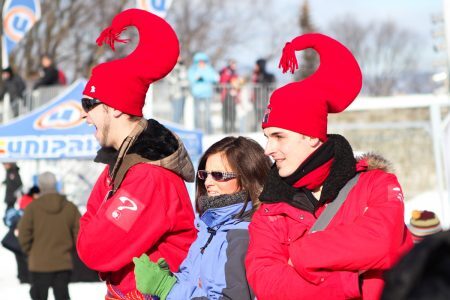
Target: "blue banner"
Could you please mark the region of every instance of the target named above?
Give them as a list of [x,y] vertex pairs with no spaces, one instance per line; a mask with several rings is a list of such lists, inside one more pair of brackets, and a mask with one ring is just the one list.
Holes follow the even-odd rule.
[[172,2],[172,0],[137,0],[137,8],[138,8],[149,11],[150,12],[157,15],[162,18],[165,18],[166,15],[168,10],[169,9]]
[[[99,145],[94,136],[95,128],[88,125],[82,117],[82,109],[80,101],[86,80],[80,79],[67,88],[57,97],[43,106],[0,127],[0,162],[33,159],[87,158],[91,159],[96,156]],[[165,122],[161,122],[181,138],[193,161],[202,154],[202,132],[195,130],[187,130],[176,124]]]
[[2,49],[3,68],[9,65],[8,60],[9,55],[14,48],[39,19],[41,15],[39,0],[6,0],[3,7],[3,12],[2,16],[3,24]]

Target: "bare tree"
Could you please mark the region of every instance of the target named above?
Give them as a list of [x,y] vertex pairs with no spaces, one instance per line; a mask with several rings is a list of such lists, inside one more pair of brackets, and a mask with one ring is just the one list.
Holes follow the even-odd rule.
[[416,63],[418,54],[415,50],[417,41],[417,35],[407,29],[399,27],[395,22],[390,20],[367,23],[366,25],[361,23],[352,15],[347,15],[334,20],[330,25],[330,30],[336,38],[348,47],[353,53],[359,62],[364,75],[364,93],[376,96],[392,95],[397,92],[402,92],[400,89],[406,75],[417,72],[417,67]]
[[[227,1],[207,0],[178,0],[173,2],[167,18],[170,23],[173,24],[180,40],[182,55],[189,65],[194,54],[199,51],[206,52],[210,57],[212,62],[215,63],[222,60],[226,60],[236,47],[250,47],[254,36],[260,28],[259,25],[261,18],[265,21],[269,20],[267,7],[270,7],[272,1],[231,0]],[[268,49],[269,54],[272,49]],[[267,40],[271,37],[266,36]]]
[[[94,6],[91,0],[41,0],[42,17],[19,44],[12,55],[11,60],[17,67],[19,71],[26,79],[34,79],[39,68],[40,56],[45,53],[53,56],[60,67],[70,80],[81,76],[88,77],[92,67],[101,62],[123,56],[132,51],[138,40],[136,30],[126,30],[123,34],[131,38],[132,42],[124,46],[117,45],[115,53],[104,46],[99,48],[95,42],[102,29],[109,25],[113,17],[119,12],[135,5],[135,0],[96,0]],[[231,0],[227,1],[207,0],[178,0],[173,2],[172,6],[168,12],[167,21],[173,25],[179,37],[182,54],[189,63],[194,53],[198,51],[203,51],[209,54],[213,63],[226,60],[238,47],[250,49],[254,47],[255,37],[261,38],[261,31],[266,41],[275,35],[276,26],[268,26],[263,29],[260,25],[264,22],[270,25],[273,14],[270,8],[272,1]],[[276,51],[268,47],[266,52],[268,56]]]
[[98,0],[94,6],[91,1],[85,0],[42,0],[41,5],[42,17],[21,41],[11,56],[11,61],[27,79],[34,79],[39,68],[40,58],[43,54],[51,55],[58,62],[58,66],[73,78],[88,75],[92,66],[98,63],[105,49],[98,47],[95,43],[96,38],[102,29],[108,25],[115,14],[122,10],[128,2],[127,0],[114,1]]

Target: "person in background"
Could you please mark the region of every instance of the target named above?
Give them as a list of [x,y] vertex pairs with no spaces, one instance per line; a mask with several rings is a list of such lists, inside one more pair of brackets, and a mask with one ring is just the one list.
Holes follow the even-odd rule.
[[18,200],[19,208],[20,209],[24,210],[31,202],[39,197],[40,190],[38,186],[35,185],[30,188],[26,194],[25,194]]
[[209,58],[205,53],[199,52],[194,55],[192,64],[188,70],[188,77],[191,89],[191,93],[194,98],[194,108],[195,127],[198,128],[204,129],[206,133],[211,134],[213,131],[211,120],[211,104],[214,93],[214,86],[219,80],[219,75],[210,64]]
[[44,172],[38,176],[38,182],[41,192],[40,197],[29,204],[18,224],[19,238],[20,245],[24,253],[28,254],[28,266],[31,284],[30,295],[32,300],[46,300],[48,296],[48,288],[52,287],[55,300],[70,300],[68,285],[73,267],[71,251],[74,249],[79,227],[80,214],[76,206],[56,190],[57,181],[55,175],[50,172]]
[[11,251],[14,255],[16,260],[17,270],[17,277],[20,283],[30,283],[29,278],[28,266],[27,259],[27,255],[23,253],[21,248],[17,237],[18,233],[17,226],[23,214],[23,210],[19,209],[12,208],[7,211],[4,219],[5,223],[8,228],[7,234],[2,238],[1,242],[2,246]]
[[222,109],[223,131],[225,133],[230,133],[236,131],[235,125],[236,119],[236,107],[239,102],[239,77],[237,73],[236,66],[236,62],[233,60],[229,60],[228,65],[220,71],[220,75],[221,93]]
[[419,243],[396,264],[392,269],[387,271],[384,276],[386,281],[381,300],[448,300],[450,296],[450,231],[443,231],[426,237]]
[[185,101],[189,91],[189,82],[187,76],[187,70],[183,60],[179,55],[177,63],[172,71],[168,75],[166,78],[169,85],[169,95],[173,110],[172,121],[183,125],[184,119],[184,113]]
[[6,187],[5,196],[6,210],[13,208],[17,200],[17,197],[21,190],[22,186],[22,182],[21,177],[19,171],[20,169],[15,162],[4,162],[3,165],[5,169],[6,173],[5,179],[3,183]]
[[418,243],[425,237],[429,235],[435,234],[442,231],[442,228],[439,219],[434,212],[425,210],[422,211],[418,210],[413,210],[411,216],[410,223],[408,226],[408,228],[412,234],[413,239],[414,243]]
[[109,27],[104,29],[97,40],[100,46],[104,41],[113,48],[116,41],[123,41],[119,35],[126,27],[135,26],[139,32],[139,43],[133,52],[126,57],[97,65],[85,87],[81,102],[83,109],[82,117],[96,128],[95,137],[101,146],[94,161],[106,164],[104,170],[97,180],[87,202],[87,210],[81,219],[77,247],[80,259],[90,268],[97,271],[107,287],[106,299],[142,299],[142,295],[136,288],[132,258],[146,253],[153,262],[164,256],[171,271],[176,271],[186,256],[189,248],[196,236],[194,225],[194,214],[185,181],[193,182],[195,178],[193,165],[181,139],[154,119],[146,120],[142,114],[146,93],[151,83],[163,78],[174,68],[179,54],[179,43],[175,32],[165,20],[147,11],[138,9],[128,9],[115,16]]
[[145,294],[153,294],[163,299],[254,299],[254,296],[246,280],[244,260],[248,245],[248,226],[252,215],[259,205],[258,199],[264,181],[270,169],[270,159],[264,155],[264,149],[256,142],[246,137],[227,137],[212,145],[201,158],[198,167],[196,185],[196,198],[195,205],[199,216],[196,222],[198,233],[197,239],[191,246],[187,257],[182,263],[178,272],[172,275],[165,270],[163,260],[157,264],[149,261],[146,255],[134,259],[135,265],[135,275],[138,289]]
[[24,99],[25,95],[26,85],[22,77],[15,73],[11,67],[8,67],[2,70],[2,84],[0,87],[0,99],[4,98],[5,94],[9,94],[11,107],[12,111],[14,117],[18,116],[20,103]]
[[274,75],[266,70],[267,60],[260,58],[255,63],[252,75],[251,81],[254,86],[252,100],[254,106],[255,116],[255,131],[259,130],[259,126],[261,123],[264,112],[267,105],[267,99],[269,99],[269,96],[275,87],[275,82],[276,80]]
[[41,68],[40,73],[41,71],[40,77],[35,83],[33,86],[33,90],[40,88],[38,87],[46,86],[50,86],[59,84],[59,72],[55,64],[53,59],[50,55],[46,54],[44,54],[41,59]]
[[[413,244],[411,236],[404,222],[404,209],[402,189],[386,160],[377,155],[366,155],[356,159],[348,141],[341,135],[327,133],[327,118],[329,113],[338,113],[346,109],[358,95],[362,86],[362,75],[358,64],[351,52],[339,42],[325,35],[314,33],[300,36],[285,44],[280,62],[284,71],[297,69],[296,51],[312,48],[320,54],[321,64],[313,75],[299,82],[290,83],[275,90],[271,96],[262,123],[263,132],[267,139],[265,151],[275,161],[260,197],[261,206],[255,213],[249,226],[250,240],[246,261],[247,278],[258,299],[379,299],[384,284],[383,271],[389,269]],[[339,208],[335,206],[338,200],[344,200]]]

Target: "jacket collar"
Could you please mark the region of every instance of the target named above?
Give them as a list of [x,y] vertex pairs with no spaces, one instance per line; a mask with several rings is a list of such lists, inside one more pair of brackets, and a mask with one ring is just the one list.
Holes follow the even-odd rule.
[[[160,123],[153,119],[149,119],[144,131],[139,135],[134,143],[127,152],[124,159],[128,157],[140,157],[144,161],[148,161],[152,164],[160,166],[174,172],[182,177],[185,181],[193,182],[195,178],[195,174],[192,162],[180,138]],[[118,157],[118,151],[111,147],[102,147],[93,161],[108,164],[111,171]]]

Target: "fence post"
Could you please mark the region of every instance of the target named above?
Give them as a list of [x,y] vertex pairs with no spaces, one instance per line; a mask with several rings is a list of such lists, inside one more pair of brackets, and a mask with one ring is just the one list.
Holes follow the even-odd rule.
[[12,119],[11,101],[10,101],[11,99],[9,93],[6,93],[3,98],[3,124],[5,124],[10,121],[11,117]]
[[438,186],[439,198],[441,202],[442,214],[443,222],[447,227],[450,222],[447,209],[449,208],[448,201],[445,201],[444,190],[444,183],[443,160],[443,142],[441,113],[440,104],[436,103],[432,103],[430,106],[430,111],[431,123],[433,146],[433,150],[435,161],[436,174]]

